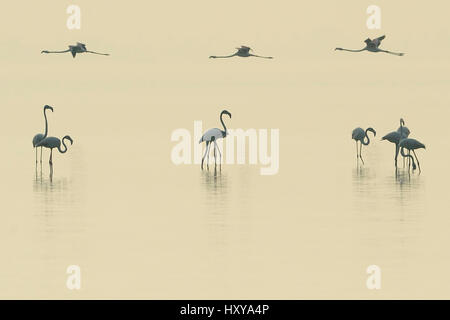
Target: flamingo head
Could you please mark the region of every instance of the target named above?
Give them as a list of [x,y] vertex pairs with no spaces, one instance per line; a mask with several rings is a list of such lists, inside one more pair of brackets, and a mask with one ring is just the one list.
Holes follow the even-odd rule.
[[70,141],[71,145],[73,145],[73,141],[71,137],[67,135],[63,138],[63,140],[66,139]]
[[225,110],[224,110],[221,112],[221,116],[224,114],[228,115],[231,119],[232,116],[230,112],[229,111]]
[[48,109],[52,111],[53,113],[54,110],[52,109],[54,108],[48,105],[45,105],[44,108],[44,110],[48,110]]
[[367,127],[367,131],[369,131],[373,133],[374,135],[375,136],[376,136],[376,132],[373,128],[369,127],[368,129]]

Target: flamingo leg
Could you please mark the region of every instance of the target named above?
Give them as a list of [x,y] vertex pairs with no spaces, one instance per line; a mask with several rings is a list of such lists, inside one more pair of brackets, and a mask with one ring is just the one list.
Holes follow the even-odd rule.
[[[410,172],[411,164],[410,158],[409,156],[407,162],[408,160],[408,172]],[[408,150],[408,154],[410,157],[410,150]]]
[[397,169],[397,158],[398,160],[399,147],[397,143],[395,146],[395,166]]
[[216,149],[216,144],[214,140],[214,149],[213,154],[214,154],[215,168],[217,164]]
[[54,149],[51,149],[50,159],[49,160],[49,164],[52,165],[53,164],[52,159],[52,150]]
[[37,156],[37,147],[35,147],[35,155],[36,165],[38,163]]
[[419,175],[421,172],[421,170],[419,161],[417,156],[414,150],[412,150],[417,162],[417,165],[419,169]]
[[41,164],[42,162],[42,157],[43,147],[41,147],[40,160]]
[[358,149],[358,145],[357,140],[355,140],[356,146],[356,152],[357,162],[359,158]]
[[360,152],[359,156],[364,166],[364,161],[362,157],[362,141],[360,144]]
[[203,165],[205,157],[206,157],[209,144],[209,141],[206,141],[206,146],[204,156],[202,158],[201,168],[203,171]]
[[211,144],[209,142],[207,150],[207,168],[209,171],[209,165],[210,159],[209,161],[210,153],[210,148]]
[[[409,158],[410,166],[411,164],[412,160],[413,159]],[[408,150],[408,154],[411,155],[411,150]]]
[[215,147],[215,149],[216,147],[219,154],[219,163],[221,166],[222,161],[222,157],[221,152],[216,142],[217,141],[214,141]]

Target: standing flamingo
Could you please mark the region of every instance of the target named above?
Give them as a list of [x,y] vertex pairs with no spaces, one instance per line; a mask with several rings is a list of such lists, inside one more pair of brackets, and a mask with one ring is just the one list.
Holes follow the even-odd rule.
[[399,144],[401,140],[408,137],[410,133],[410,130],[406,127],[404,127],[404,121],[401,117],[400,122],[400,126],[397,131],[395,131],[391,132],[384,136],[381,140],[386,140],[390,142],[395,144],[395,157],[394,159],[396,169],[397,167],[397,162],[399,150]]
[[[398,132],[405,138],[407,138],[409,136],[410,132],[409,128],[405,126],[402,126],[402,125],[397,129],[397,133]],[[405,159],[403,156],[403,169],[405,166]]]
[[[53,109],[51,106],[47,105],[45,105],[43,109],[44,116],[45,122],[45,130],[44,134],[40,133],[36,134],[33,138],[32,142],[33,146],[34,149],[35,147],[36,157],[36,165],[37,163],[37,144],[41,141],[47,137],[48,131],[48,125],[46,113],[47,110],[51,110],[53,113]],[[41,146],[40,162],[42,163],[42,148]]]
[[95,54],[108,56],[110,54],[100,53],[96,52],[87,50],[86,45],[82,43],[78,42],[77,43],[76,45],[68,45],[69,49],[62,51],[52,51],[44,50],[40,52],[43,53],[47,53],[45,54],[52,53],[60,53],[71,52],[71,53],[74,59],[77,53],[90,53]]
[[[357,160],[359,157],[364,165],[364,162],[361,153],[362,149],[362,145],[369,145],[370,141],[369,137],[367,133],[369,131],[373,133],[375,137],[376,136],[376,132],[373,128],[369,127],[364,131],[362,128],[358,127],[359,128],[355,128],[352,132],[352,139],[356,141]],[[359,156],[358,154],[358,141],[360,141],[360,145]],[[367,142],[364,141],[364,139],[367,139]]]
[[61,148],[61,141],[59,138],[53,137],[48,137],[39,142],[37,145],[42,147],[49,148],[51,151],[49,162],[50,166],[51,165],[53,164],[52,159],[52,152],[54,148],[57,148],[60,153],[65,153],[68,149],[65,143],[65,139],[69,140],[72,146],[73,142],[73,141],[71,137],[67,135],[63,137],[62,142],[63,145],[65,149],[63,151]]
[[398,53],[385,50],[379,48],[381,42],[385,37],[385,35],[382,36],[372,40],[368,37],[364,42],[366,43],[366,47],[362,48],[363,49],[356,50],[340,48],[335,48],[335,50],[347,51],[352,52],[361,52],[366,50],[372,52],[380,52],[387,53],[399,56],[403,56],[405,54],[403,53]]
[[262,56],[251,54],[250,51],[254,51],[249,47],[245,46],[241,46],[241,47],[235,49],[239,50],[235,53],[231,55],[225,56],[211,56],[208,58],[228,58],[236,56],[243,57],[257,57],[267,59],[273,59],[273,57]]
[[210,129],[204,133],[198,143],[206,142],[206,147],[205,152],[203,158],[202,156],[201,168],[203,171],[203,165],[205,157],[208,155],[207,160],[207,167],[209,170],[209,152],[210,144],[214,142],[214,150],[215,166],[216,164],[216,147],[218,151],[220,156],[220,165],[221,163],[221,153],[219,148],[216,142],[219,139],[227,137],[228,132],[222,118],[224,114],[228,115],[231,119],[231,113],[226,110],[223,110],[220,115],[220,120],[224,129],[225,130],[221,130],[217,128]]
[[[416,159],[418,168],[419,168],[419,173],[421,173],[420,163],[416,154],[414,150],[422,148],[426,149],[425,145],[417,140],[415,139],[409,138],[405,138],[400,141],[399,146],[401,149],[401,155],[406,158],[407,157],[412,160],[413,168],[414,171],[416,168],[416,166],[414,162],[414,158],[410,155],[411,150],[412,151]],[[404,154],[404,148],[408,149],[408,154]],[[408,167],[408,172],[410,168],[411,167]]]

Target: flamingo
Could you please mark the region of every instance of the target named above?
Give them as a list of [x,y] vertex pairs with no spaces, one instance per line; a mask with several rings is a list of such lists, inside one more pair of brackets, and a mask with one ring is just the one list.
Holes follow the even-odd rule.
[[235,49],[239,50],[235,53],[231,55],[225,56],[211,56],[208,58],[228,58],[236,56],[243,57],[257,57],[267,59],[273,59],[273,57],[262,56],[251,54],[250,51],[254,51],[249,47],[245,46],[242,46]]
[[[34,149],[35,147],[36,155],[36,165],[37,163],[37,144],[41,141],[47,137],[48,131],[48,125],[46,113],[47,110],[51,110],[53,113],[53,109],[51,106],[47,105],[45,105],[43,109],[44,116],[45,122],[45,132],[44,134],[40,133],[36,134],[33,138],[32,142],[33,146]],[[42,163],[42,148],[41,146],[40,162]]]
[[379,48],[380,45],[382,40],[385,39],[385,35],[382,36],[377,38],[372,40],[373,39],[367,38],[364,42],[366,43],[366,47],[363,48],[359,50],[355,50],[340,48],[335,48],[335,50],[347,51],[352,52],[361,52],[366,50],[372,52],[380,52],[387,53],[399,56],[403,56],[405,54],[403,53],[398,53],[385,50]]
[[[355,128],[352,132],[352,139],[356,141],[357,160],[359,157],[364,165],[364,162],[361,153],[362,149],[362,145],[369,145],[370,141],[368,134],[367,135],[368,131],[372,132],[376,137],[376,132],[373,128],[369,127],[364,131],[362,128],[358,127],[359,128]],[[358,141],[360,141],[360,145],[359,156],[358,154]],[[364,141],[365,138],[367,138],[367,142]]]
[[[409,136],[410,132],[409,128],[405,126],[402,126],[402,125],[397,129],[397,133],[398,132],[404,136],[406,139]],[[405,166],[405,158],[403,158],[403,169]]]
[[55,137],[48,137],[40,141],[37,145],[39,148],[39,146],[47,148],[49,148],[51,151],[49,162],[50,166],[51,165],[53,164],[52,159],[52,152],[54,148],[57,148],[60,153],[65,153],[68,149],[65,143],[65,139],[69,140],[72,146],[73,142],[73,141],[71,137],[67,135],[63,137],[62,142],[63,145],[65,149],[63,151],[61,148],[61,141],[59,138]]
[[44,50],[40,52],[43,53],[60,53],[71,52],[71,53],[74,59],[76,55],[78,53],[91,53],[95,54],[108,56],[110,54],[100,53],[96,52],[87,50],[86,45],[82,43],[78,42],[77,43],[76,45],[68,45],[69,49],[62,51],[52,51]]
[[404,121],[402,117],[400,120],[400,127],[395,131],[391,132],[384,136],[381,140],[386,140],[390,142],[395,144],[395,166],[397,169],[397,161],[399,150],[399,144],[401,140],[408,137],[410,133],[410,130],[406,127],[404,127]]
[[[415,139],[410,138],[406,138],[401,140],[399,144],[399,148],[401,148],[401,155],[406,158],[407,157],[412,160],[413,166],[413,170],[415,170],[416,166],[414,162],[414,158],[410,155],[411,150],[412,151],[416,159],[418,168],[419,168],[419,174],[421,171],[420,164],[417,156],[415,152],[416,148],[417,149],[423,148],[426,149],[425,145],[417,140]],[[408,150],[408,154],[405,154],[404,151],[405,147]],[[409,172],[409,167],[408,170]]]
[[220,156],[220,164],[221,162],[221,156],[222,156],[219,148],[216,142],[219,139],[224,138],[227,136],[228,132],[222,118],[224,114],[228,115],[231,119],[231,113],[226,110],[223,110],[220,114],[220,120],[224,129],[225,130],[221,130],[217,128],[210,129],[204,133],[200,140],[199,139],[199,144],[203,142],[204,140],[206,143],[206,147],[205,152],[203,158],[202,156],[201,168],[203,171],[203,165],[206,155],[208,155],[207,162],[207,167],[209,170],[209,152],[210,144],[214,142],[214,150],[215,166],[216,164],[216,147],[218,151]]

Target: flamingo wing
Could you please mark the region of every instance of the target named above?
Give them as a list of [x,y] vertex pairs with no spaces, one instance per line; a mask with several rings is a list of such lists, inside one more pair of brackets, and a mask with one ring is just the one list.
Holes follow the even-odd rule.
[[403,127],[399,127],[397,130],[397,132],[401,134],[402,132],[403,137],[407,138],[409,136],[410,132],[409,128],[404,126]]
[[381,141],[382,140],[387,140],[392,143],[398,143],[400,140],[400,133],[395,131],[393,132],[391,132],[382,137]]
[[249,47],[245,46],[240,46],[242,47],[238,48],[239,51],[243,53],[248,54],[250,50],[253,50]]
[[364,138],[365,134],[364,130],[361,128],[357,128],[352,131],[352,139],[357,140],[362,140]]
[[210,129],[204,133],[199,142],[200,143],[204,141],[210,141],[217,140],[221,138],[223,138],[223,134],[221,130],[217,128],[213,128],[215,129]]

